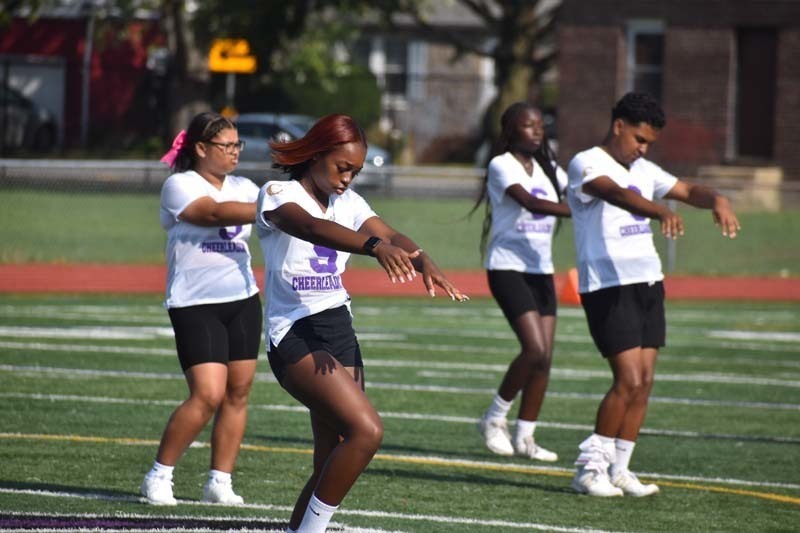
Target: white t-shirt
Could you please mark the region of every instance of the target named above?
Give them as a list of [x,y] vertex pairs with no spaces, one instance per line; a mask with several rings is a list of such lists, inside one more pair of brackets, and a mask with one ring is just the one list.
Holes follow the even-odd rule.
[[342,305],[349,305],[350,298],[342,283],[341,275],[351,254],[316,245],[283,232],[263,216],[264,211],[272,211],[287,203],[295,203],[314,217],[333,221],[347,228],[357,231],[365,221],[377,215],[360,195],[349,189],[341,195],[330,195],[327,208],[324,212],[297,180],[267,182],[261,189],[257,203],[258,209],[256,228],[265,259],[265,329],[267,340],[277,346],[296,320]]
[[255,202],[259,188],[249,179],[232,175],[226,176],[221,191],[193,170],[170,175],[163,185],[161,192],[160,223],[167,232],[166,254],[168,267],[165,307],[172,308],[240,300],[255,295],[259,291],[251,267],[251,257],[247,242],[251,233],[252,224],[224,227],[202,227],[183,221],[179,217],[186,207],[199,198],[208,196],[219,202],[231,201]]
[[649,218],[632,214],[628,211],[595,197],[582,192],[582,186],[600,176],[606,176],[622,187],[634,190],[648,200],[664,197],[676,184],[678,179],[652,162],[639,158],[627,169],[612,158],[606,151],[598,146],[576,154],[568,166],[569,189],[568,199],[572,212],[576,246],[580,293],[592,292],[607,287],[659,281],[663,279],[660,260],[654,245]]
[[[558,203],[558,197],[552,183],[538,163],[533,159],[533,173],[529,176],[522,165],[509,151],[493,158],[488,165],[488,195],[492,210],[492,222],[491,235],[485,262],[485,268],[491,270],[509,270],[528,273],[552,274],[554,270],[551,251],[552,239],[557,217],[532,213],[523,207],[506,192],[510,186],[518,184],[535,197]],[[563,192],[567,185],[567,174],[556,165],[557,184]]]

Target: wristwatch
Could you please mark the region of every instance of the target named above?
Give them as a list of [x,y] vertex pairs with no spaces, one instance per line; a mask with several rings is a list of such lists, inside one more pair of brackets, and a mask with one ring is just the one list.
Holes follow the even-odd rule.
[[374,249],[383,241],[380,238],[375,236],[370,236],[365,242],[362,247],[365,252],[369,255],[375,257]]

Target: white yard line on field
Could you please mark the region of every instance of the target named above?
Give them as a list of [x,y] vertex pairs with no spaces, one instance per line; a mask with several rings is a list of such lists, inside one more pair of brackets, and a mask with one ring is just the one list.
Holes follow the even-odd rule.
[[[163,406],[175,407],[179,404],[179,400],[158,400],[95,396],[54,394],[28,393],[0,392],[0,398],[7,398],[55,402],[82,402],[86,403]],[[739,441],[757,440],[763,442],[786,444],[800,444],[800,438],[779,436],[757,436],[734,434],[728,434],[662,429],[642,428],[641,433],[645,435],[675,437],[691,439],[723,439]],[[397,412],[381,410],[379,415],[386,419],[394,419],[465,424],[473,426],[478,423],[478,418],[424,413]],[[301,405],[261,404],[249,404],[250,409],[286,412],[307,413],[307,408]],[[593,426],[586,424],[573,424],[548,421],[539,421],[537,426],[542,427],[581,432],[592,432]],[[800,405],[795,407],[800,411]]]
[[[447,468],[464,468],[487,471],[559,477],[571,477],[574,472],[573,468],[542,466],[528,462],[520,463],[474,460],[435,456],[395,454],[379,452],[372,461],[379,461]],[[800,498],[779,494],[748,492],[737,487],[753,487],[758,488],[800,490],[800,484],[776,482],[744,480],[729,478],[712,478],[652,473],[641,473],[643,478],[659,480],[691,490],[709,490],[737,494],[781,501],[800,505]],[[64,442],[105,444],[129,446],[157,446],[159,441],[135,438],[45,434],[0,433],[0,440],[22,440],[40,442]],[[310,448],[278,447],[243,443],[240,448],[244,451],[279,454],[308,455],[314,453]],[[210,443],[196,441],[191,445],[195,448],[210,448]],[[344,514],[354,514],[359,511],[340,511]],[[704,485],[690,485],[690,483],[704,483]],[[270,505],[268,509],[279,509]]]
[[[19,365],[0,365],[0,371],[28,375],[36,377],[49,374],[72,377],[106,377],[175,380],[185,380],[184,375],[177,373],[165,373],[83,369]],[[657,403],[706,406],[721,406],[764,409],[784,409],[795,410],[799,408],[797,404],[736,401],[725,401],[685,398],[657,397],[650,397],[650,403]],[[415,385],[384,382],[368,381],[368,388],[375,389],[420,392],[466,394],[491,394],[496,390],[488,387],[458,387],[438,385]],[[724,376],[709,376],[711,382],[751,385],[773,385],[771,381],[778,381],[781,385],[789,387],[800,387],[800,382],[769,380],[746,379],[726,380]],[[602,395],[593,394],[548,392],[548,397],[575,399],[600,399]],[[256,373],[256,381],[277,384],[273,375],[269,373]],[[671,377],[673,381],[681,382],[685,381],[706,382],[702,379],[690,379],[692,375],[679,375]]]
[[[582,527],[568,527],[530,522],[515,522],[506,520],[476,519],[455,516],[410,514],[375,510],[341,508],[336,512],[336,516],[350,516],[404,520],[412,522],[428,522],[452,525],[466,525],[499,528],[521,529],[567,533],[612,533],[607,530],[589,529]],[[0,493],[33,495],[37,496],[124,502],[137,502],[140,498],[132,496],[122,496],[99,493],[83,493],[79,492],[0,488]],[[228,516],[224,517],[208,517],[200,515],[166,515],[168,516],[116,514],[106,516],[110,518],[141,517],[155,520],[164,519],[177,520],[206,520],[210,522],[227,521],[272,521],[261,516],[254,518]],[[242,504],[235,509],[249,509],[263,511],[291,512],[291,507],[266,504]],[[387,529],[363,528],[349,526],[333,521],[330,525],[342,527],[345,533],[390,533]],[[178,500],[179,504],[208,507],[205,503],[189,500]],[[81,514],[71,515],[59,514],[55,516],[80,517],[105,516],[107,515],[85,515]],[[169,531],[177,531],[171,527]],[[93,528],[92,531],[102,531]]]
[[[46,343],[40,342],[0,341],[0,348],[41,351],[60,351],[94,353],[118,353],[166,356],[175,357],[175,349],[107,345]],[[727,357],[693,356],[684,356],[668,354],[660,354],[659,361],[679,361],[683,363],[704,364],[729,364],[751,365],[761,367],[770,366],[792,368],[800,368],[800,360],[767,359],[760,357],[753,358],[734,356]],[[457,353],[498,354],[511,357],[516,348],[463,346],[452,344],[428,344],[391,341],[391,348],[395,350],[408,350],[420,353],[431,352],[453,352]],[[487,364],[483,363],[423,361],[395,360],[383,360],[369,358],[368,366],[432,368],[456,368],[495,372],[505,372],[508,364]],[[379,345],[382,341],[380,335],[360,334],[358,339],[367,346],[374,344]],[[587,351],[583,356],[599,358],[598,354]],[[574,352],[569,352],[571,356],[579,355]],[[561,354],[567,350],[560,349]]]

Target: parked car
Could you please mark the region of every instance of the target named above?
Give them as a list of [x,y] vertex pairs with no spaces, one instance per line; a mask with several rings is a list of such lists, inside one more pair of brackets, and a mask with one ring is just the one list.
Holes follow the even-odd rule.
[[0,85],[0,139],[3,143],[3,149],[21,149],[41,151],[51,150],[55,145],[57,137],[56,121],[54,115],[49,111],[26,97],[19,91],[5,85]]
[[[245,140],[245,147],[240,154],[239,162],[263,162],[267,163],[271,161],[268,141],[278,139],[292,140],[302,137],[318,119],[309,116],[296,114],[258,113],[244,113],[234,117],[240,140]],[[364,168],[355,182],[356,186],[377,186],[383,184],[387,177],[385,169],[390,163],[390,157],[387,151],[370,144],[368,148]]]

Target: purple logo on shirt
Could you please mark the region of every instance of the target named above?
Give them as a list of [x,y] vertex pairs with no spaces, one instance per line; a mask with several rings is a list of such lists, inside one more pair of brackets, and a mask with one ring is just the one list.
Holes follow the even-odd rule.
[[336,273],[337,269],[336,261],[338,256],[337,251],[323,246],[314,245],[314,250],[317,255],[317,257],[310,259],[310,265],[314,272],[331,274]]
[[[531,195],[535,198],[546,198],[547,192],[540,188],[535,188],[530,191]],[[533,220],[541,220],[549,215],[533,213]]]
[[235,237],[242,232],[243,226],[238,224],[232,232],[228,232],[227,228],[223,227],[219,229],[219,235],[222,239],[227,240],[231,240]]

